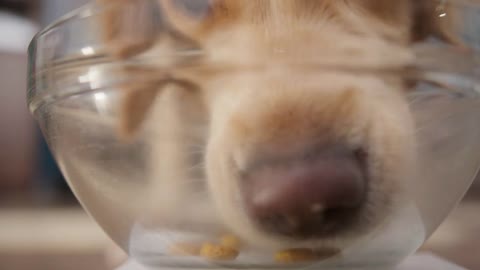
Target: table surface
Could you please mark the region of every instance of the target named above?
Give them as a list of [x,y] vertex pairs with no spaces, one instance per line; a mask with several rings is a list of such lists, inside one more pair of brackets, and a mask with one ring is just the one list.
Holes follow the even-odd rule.
[[[54,270],[64,270],[67,264],[69,270],[109,270],[105,263],[105,249],[111,242],[94,222],[79,207],[67,208],[40,208],[23,206],[19,208],[13,207],[0,203],[0,269],[31,270],[45,269]],[[422,251],[432,252],[445,259],[472,270],[480,269],[480,257],[476,251],[480,250],[480,216],[477,211],[480,207],[480,199],[473,199],[464,201],[450,216],[423,248]],[[412,260],[405,262],[404,270],[406,266],[412,269],[411,264],[418,263],[414,256]],[[458,267],[450,269],[463,269]]]
[[412,256],[403,262],[397,269],[400,270],[434,270],[432,269],[439,270],[466,270],[466,269],[456,265],[452,263],[442,259],[429,253],[419,253],[418,255]]
[[[430,253],[420,253],[406,259],[402,264],[398,266],[395,270],[468,270],[440,258]],[[139,264],[134,261],[128,261],[122,266],[116,270],[148,270]]]

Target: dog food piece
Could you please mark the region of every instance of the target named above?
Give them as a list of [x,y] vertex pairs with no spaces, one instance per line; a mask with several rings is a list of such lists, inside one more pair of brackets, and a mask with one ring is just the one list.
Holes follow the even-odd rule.
[[241,245],[240,241],[236,236],[232,235],[224,235],[221,239],[221,245],[227,247],[229,247],[236,250],[240,249]]
[[275,261],[282,263],[297,263],[313,261],[325,259],[333,256],[339,253],[339,251],[335,249],[325,249],[317,250],[297,248],[295,249],[290,249],[279,252],[275,254]]
[[301,262],[312,261],[317,259],[317,256],[313,250],[309,249],[291,249],[287,250],[284,250],[276,253],[275,256],[275,261],[279,262],[280,263],[294,263]]
[[236,249],[226,246],[208,243],[203,245],[200,251],[201,256],[210,260],[222,260],[224,261],[233,260],[237,257],[239,252]]
[[198,256],[200,255],[201,245],[193,243],[176,243],[169,248],[169,253],[170,255],[179,256]]

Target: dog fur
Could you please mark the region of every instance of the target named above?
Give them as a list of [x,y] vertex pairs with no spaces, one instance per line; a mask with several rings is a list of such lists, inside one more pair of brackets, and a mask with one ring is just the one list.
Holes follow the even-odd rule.
[[[358,72],[358,68],[380,71],[384,68],[402,69],[412,61],[411,45],[430,36],[457,43],[451,30],[455,23],[447,2],[408,0],[393,1],[381,0],[253,0],[243,1],[233,0],[197,1],[206,4],[193,13],[178,0],[99,0],[106,11],[101,22],[108,53],[119,60],[141,59],[159,67],[130,67],[123,71],[127,81],[121,88],[125,93],[120,109],[119,136],[129,139],[141,133],[151,148],[149,173],[148,222],[151,226],[172,226],[176,228],[231,231],[247,242],[266,248],[315,247],[342,247],[379,226],[397,206],[412,178],[416,154],[413,120],[406,97],[411,86],[398,74],[384,74],[380,72]],[[283,237],[260,230],[245,212],[239,189],[240,174],[253,165],[262,153],[270,152],[280,156],[288,156],[312,145],[326,145],[340,143],[365,152],[369,183],[366,204],[347,230],[321,238],[301,240]],[[201,48],[202,54],[176,64],[178,68],[161,71],[165,63],[170,64],[167,54],[181,48]],[[159,6],[162,12],[160,21],[148,19]],[[314,64],[328,68],[309,68],[307,64]],[[439,18],[439,12],[447,12],[448,16]]]

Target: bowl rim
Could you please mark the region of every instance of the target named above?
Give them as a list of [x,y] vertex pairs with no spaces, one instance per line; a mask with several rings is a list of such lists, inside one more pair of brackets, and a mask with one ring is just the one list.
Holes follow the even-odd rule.
[[[97,45],[101,45],[102,40],[96,41],[101,44],[92,44],[92,47],[83,47],[86,51],[76,51],[75,54],[70,53],[60,58],[49,59],[38,52],[45,48],[44,40],[52,33],[63,28],[68,28],[69,23],[79,23],[83,27],[88,27],[84,22],[93,16],[101,14],[110,8],[118,5],[122,5],[129,2],[119,1],[108,4],[95,0],[62,16],[38,32],[32,39],[28,47],[27,95],[27,103],[29,108],[32,113],[46,100],[53,100],[59,95],[50,95],[49,87],[62,88],[58,85],[48,85],[45,73],[47,73],[55,69],[60,69],[69,68],[72,63],[82,63],[85,67],[92,63],[99,64],[104,64],[109,68],[118,68],[124,65],[128,65],[132,63],[132,59],[130,58],[120,60],[111,58],[104,50],[95,48],[92,52],[87,50]],[[417,0],[415,1],[434,2],[441,4],[448,2],[462,9],[469,7],[473,7],[478,8],[480,18],[480,3],[473,3],[473,0]],[[187,57],[199,57],[203,53],[200,47],[192,50],[188,50],[176,52],[175,56],[184,59]],[[73,89],[63,90],[64,94],[79,94],[96,90],[96,89],[81,87],[73,87]],[[106,87],[123,82],[118,80],[114,82],[110,81],[104,83],[102,87]],[[140,0],[143,1],[156,2],[160,0]],[[393,70],[398,71],[396,65]],[[138,59],[133,61],[138,63]],[[112,65],[108,65],[115,63],[115,67]]]

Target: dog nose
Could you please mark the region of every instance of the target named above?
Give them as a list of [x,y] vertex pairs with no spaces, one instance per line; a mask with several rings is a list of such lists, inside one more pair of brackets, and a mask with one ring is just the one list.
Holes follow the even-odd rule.
[[243,180],[243,188],[246,207],[251,218],[264,230],[268,232],[293,237],[302,237],[323,236],[338,230],[353,220],[365,200],[367,183],[364,160],[357,152],[341,146],[335,146],[322,149],[301,157],[278,160],[263,161],[261,165],[248,172]]

